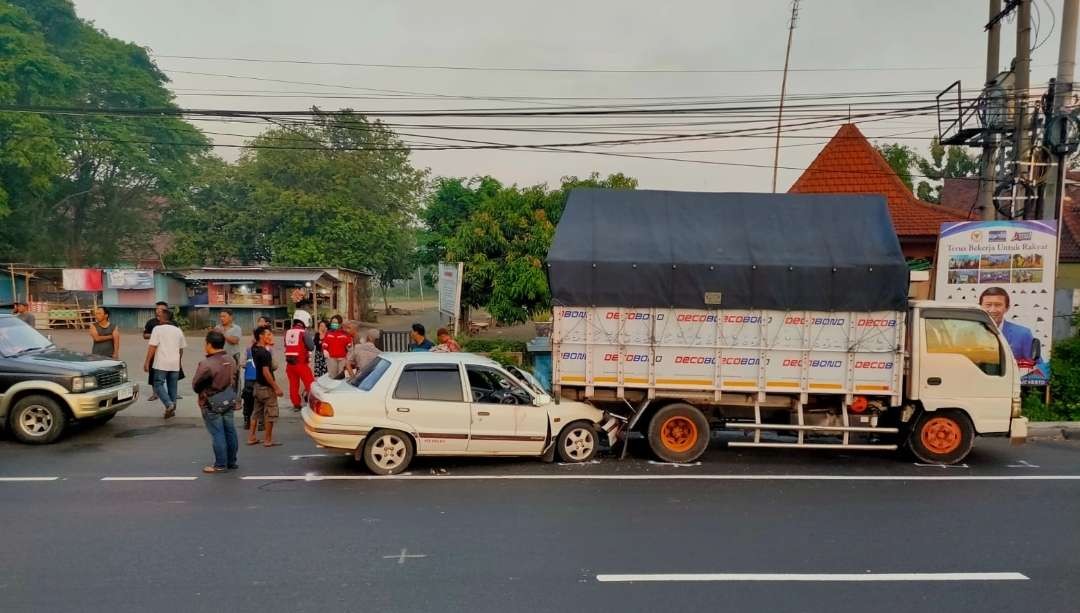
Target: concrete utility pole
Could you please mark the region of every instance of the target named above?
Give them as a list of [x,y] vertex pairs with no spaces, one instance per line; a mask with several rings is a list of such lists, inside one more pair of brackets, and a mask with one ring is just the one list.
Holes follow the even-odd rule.
[[[1054,86],[1052,105],[1052,118],[1062,114],[1066,103],[1072,93],[1076,60],[1078,17],[1080,13],[1080,0],[1063,0],[1063,8],[1060,25],[1061,37],[1059,47],[1059,56],[1057,74]],[[1067,162],[1067,154],[1060,154],[1056,156],[1056,166],[1048,176],[1044,189],[1044,205],[1041,212],[1041,219],[1058,219],[1064,196]]]
[[793,33],[796,26],[799,8],[799,0],[793,0],[785,57],[778,111],[777,127],[774,157],[774,166],[772,180],[772,193],[776,193],[777,187],[778,170],[780,141],[782,125],[783,107],[786,94],[786,87],[790,55],[793,37]]
[[[983,137],[982,168],[978,189],[978,206],[981,220],[992,220],[996,217],[993,199],[995,186],[996,170],[997,135],[986,126]],[[985,84],[989,88],[1000,71],[1000,20],[995,21],[995,17],[1001,12],[1002,5],[1001,0],[989,0],[989,18],[992,23],[988,31]]]
[[[1019,177],[1030,170],[1026,164],[1021,164],[1029,154],[1030,142],[1030,134],[1028,129],[1029,113],[1027,108],[1030,85],[1031,21],[1031,0],[1019,0],[1016,36],[1016,54],[1013,67],[1016,109],[1016,121],[1014,139],[1015,160],[1017,164],[1014,170],[1015,176]],[[1023,217],[1028,218],[1030,214],[1026,200],[1022,203]]]

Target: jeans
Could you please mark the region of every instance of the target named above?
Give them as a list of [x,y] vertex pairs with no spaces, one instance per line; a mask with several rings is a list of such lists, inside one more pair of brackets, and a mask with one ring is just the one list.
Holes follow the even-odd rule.
[[154,390],[167,410],[168,409],[175,407],[177,399],[177,387],[179,379],[179,371],[170,371],[154,370]]
[[214,467],[220,469],[235,467],[237,463],[238,440],[234,424],[234,416],[231,410],[223,414],[216,413],[203,409],[202,413],[205,425],[211,436],[214,456]]

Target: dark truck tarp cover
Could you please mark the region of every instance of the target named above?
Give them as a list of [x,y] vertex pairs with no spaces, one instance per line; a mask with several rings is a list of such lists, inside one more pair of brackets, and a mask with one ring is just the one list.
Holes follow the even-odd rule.
[[883,196],[870,195],[826,195],[687,192],[582,188],[571,191],[548,254],[548,273],[555,306],[654,307],[842,311],[905,310],[909,275]]

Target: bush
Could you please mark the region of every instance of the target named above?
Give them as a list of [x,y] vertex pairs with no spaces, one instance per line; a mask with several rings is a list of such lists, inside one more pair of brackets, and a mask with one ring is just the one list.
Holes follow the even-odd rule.
[[1058,419],[1080,421],[1080,337],[1075,337],[1054,344],[1052,354],[1050,372],[1051,410],[1058,415]]
[[521,353],[526,353],[526,343],[522,341],[499,339],[484,339],[468,338],[463,341],[459,340],[463,351],[474,353],[510,353],[514,352]]

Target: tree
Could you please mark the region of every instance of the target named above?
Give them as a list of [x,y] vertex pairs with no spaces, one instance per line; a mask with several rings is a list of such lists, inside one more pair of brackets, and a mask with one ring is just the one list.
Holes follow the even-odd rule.
[[[981,170],[978,156],[969,154],[965,148],[956,146],[944,147],[935,136],[930,143],[930,159],[925,158],[911,147],[897,143],[889,143],[877,146],[877,149],[905,185],[910,190],[921,200],[939,204],[944,179],[977,176]],[[921,177],[917,184],[913,184],[913,170],[917,170]]]
[[620,173],[603,178],[594,173],[587,178],[565,177],[557,190],[549,190],[544,184],[521,188],[514,186],[504,187],[482,199],[447,244],[447,260],[464,262],[462,301],[468,307],[485,307],[492,316],[505,323],[521,323],[541,310],[550,309],[551,301],[544,263],[558,222],[564,209],[570,190],[576,187],[597,187],[615,189],[636,189],[637,181]]
[[[14,260],[64,261],[67,265],[116,263],[130,247],[150,244],[154,237],[146,229],[157,227],[163,201],[187,183],[194,168],[193,160],[210,144],[199,131],[181,119],[170,116],[116,116],[104,114],[4,113],[0,123],[3,187],[11,213],[0,233],[0,251]],[[15,105],[44,104],[95,109],[176,109],[166,78],[141,47],[112,38],[76,16],[70,0],[0,0],[0,44],[16,58],[15,63],[0,62],[5,85],[0,87],[0,101]],[[10,199],[11,189],[19,191],[21,198]]]
[[911,169],[916,166],[917,161],[919,158],[918,154],[909,146],[897,143],[884,144],[876,147],[888,164],[908,189],[913,190],[912,176]]
[[419,215],[425,229],[420,238],[423,264],[434,265],[444,259],[447,243],[482,201],[492,197],[503,187],[500,182],[489,176],[467,178],[440,178],[435,181],[434,187]]

